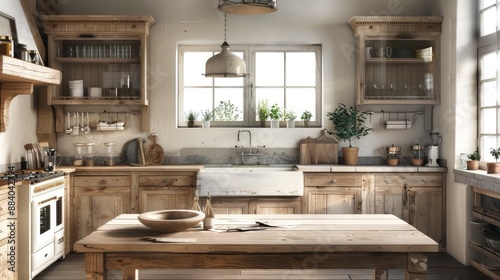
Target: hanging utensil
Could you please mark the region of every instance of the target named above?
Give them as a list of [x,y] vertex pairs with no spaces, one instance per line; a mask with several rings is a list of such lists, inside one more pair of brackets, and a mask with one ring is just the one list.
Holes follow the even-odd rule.
[[81,120],[80,118],[81,122],[81,131],[84,132],[85,132],[86,129],[84,125],[84,113],[82,110],[81,115]]
[[80,128],[78,122],[78,112],[75,112],[74,115],[75,120],[75,124],[73,128],[73,135],[78,135],[79,133]]
[[[87,114],[86,118],[87,116],[86,121],[86,125],[84,129],[85,134],[86,133],[89,133],[90,132],[89,119],[89,113],[87,110],[86,114]],[[82,114],[83,116],[83,111]],[[82,118],[83,120],[83,117]]]
[[67,125],[68,127],[66,129],[66,134],[71,134],[73,132],[73,128],[72,130],[71,125],[70,113],[68,110],[67,115]]

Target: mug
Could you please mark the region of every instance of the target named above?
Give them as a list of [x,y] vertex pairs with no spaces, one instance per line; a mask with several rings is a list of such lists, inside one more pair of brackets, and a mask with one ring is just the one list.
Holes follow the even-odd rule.
[[372,52],[372,56],[378,58],[383,58],[387,57],[388,58],[392,56],[392,48],[390,47],[375,47]]

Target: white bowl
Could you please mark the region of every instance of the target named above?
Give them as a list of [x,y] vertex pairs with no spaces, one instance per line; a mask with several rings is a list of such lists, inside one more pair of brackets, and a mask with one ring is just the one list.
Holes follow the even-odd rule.
[[75,97],[83,97],[84,93],[83,89],[71,88],[70,89],[70,96]]
[[174,209],[172,210],[163,210],[147,212],[139,215],[138,218],[141,223],[150,228],[157,231],[167,233],[178,232],[186,230],[198,224],[204,220],[205,214],[199,211],[189,210]]
[[89,87],[88,91],[89,97],[102,97],[102,88],[94,87]]

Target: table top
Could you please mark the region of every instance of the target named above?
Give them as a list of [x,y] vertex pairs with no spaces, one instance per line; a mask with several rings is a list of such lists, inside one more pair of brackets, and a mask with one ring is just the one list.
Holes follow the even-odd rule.
[[[194,228],[181,232],[168,234],[157,232],[146,227],[137,219],[138,214],[122,214],[99,228],[95,231],[75,244],[75,251],[80,252],[153,252],[186,253],[291,253],[318,252],[438,252],[438,246],[436,242],[407,223],[393,215],[379,214],[356,214],[336,215],[332,214],[256,215],[217,215],[214,224],[217,229],[257,226],[256,222],[267,222],[277,226],[258,231],[209,231],[198,228]],[[181,242],[165,243],[143,239],[147,236],[166,237]]]

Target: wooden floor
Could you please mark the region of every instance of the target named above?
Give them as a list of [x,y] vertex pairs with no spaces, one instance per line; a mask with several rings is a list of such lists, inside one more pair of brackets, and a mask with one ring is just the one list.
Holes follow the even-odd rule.
[[[372,279],[371,270],[312,270],[308,271],[296,270],[232,270],[141,270],[139,275],[141,280],[176,279],[174,280],[199,279],[243,279],[247,280],[254,279],[309,279],[324,280],[328,279],[337,280],[359,280]],[[437,253],[429,255],[429,269],[428,280],[488,280],[490,279],[470,266],[464,266],[446,253]],[[66,280],[85,279],[82,254],[68,254],[66,258],[55,263],[40,274],[33,279],[35,280]],[[404,275],[402,270],[389,270],[389,280],[404,279]],[[122,279],[121,271],[109,271],[109,280]]]

